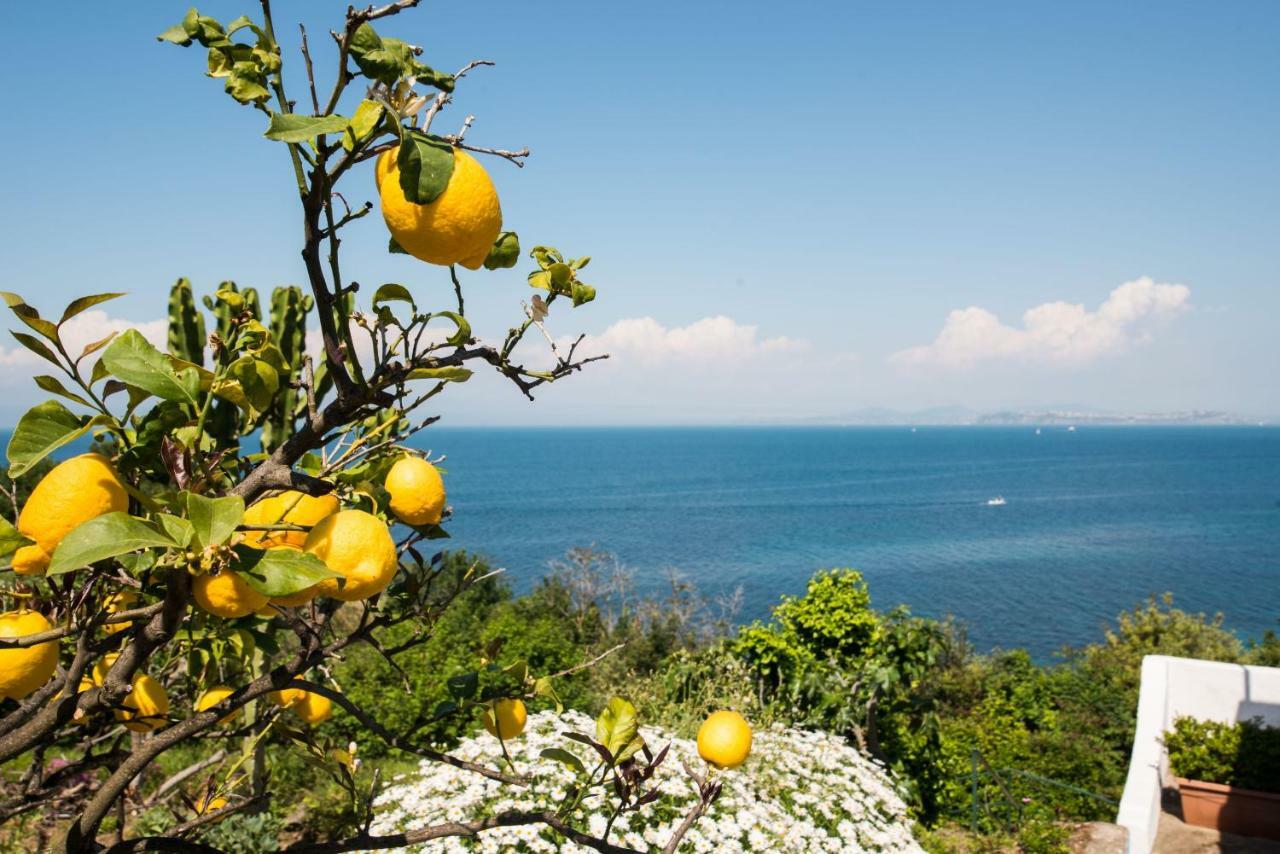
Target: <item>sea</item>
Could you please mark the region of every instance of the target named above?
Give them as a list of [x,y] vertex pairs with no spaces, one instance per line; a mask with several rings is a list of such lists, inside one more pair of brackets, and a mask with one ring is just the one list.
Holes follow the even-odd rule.
[[1167,591],[1184,610],[1224,613],[1227,625],[1246,639],[1280,625],[1280,429],[1264,427],[1052,427],[1025,427],[431,428],[417,442],[443,456],[452,514],[448,546],[476,552],[503,569],[516,592],[526,591],[573,547],[591,547],[611,554],[630,572],[637,594],[664,595],[674,571],[719,608],[740,589],[735,621],[766,618],[781,596],[801,594],[815,570],[852,566],[865,576],[876,608],[906,605],[916,614],[961,619],[977,649],[1023,647],[1039,660],[1049,660],[1064,646],[1094,642],[1119,613]]

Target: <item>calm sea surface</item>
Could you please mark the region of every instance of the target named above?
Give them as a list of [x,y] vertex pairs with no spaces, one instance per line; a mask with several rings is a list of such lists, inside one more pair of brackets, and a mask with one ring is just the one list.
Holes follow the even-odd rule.
[[[1045,658],[1061,645],[1095,640],[1104,622],[1153,593],[1171,591],[1183,608],[1224,612],[1230,626],[1247,636],[1275,627],[1280,616],[1280,430],[1264,428],[1045,428],[911,428],[433,429],[420,442],[447,456],[452,545],[482,552],[507,571],[516,589],[525,589],[571,547],[591,544],[612,552],[634,570],[638,588],[660,591],[668,568],[677,568],[710,595],[743,587],[742,620],[765,616],[780,594],[801,592],[809,575],[819,568],[850,566],[863,571],[878,608],[907,603],[916,613],[963,618],[977,647],[1024,646]],[[1005,506],[986,506],[994,495],[1006,498]]]

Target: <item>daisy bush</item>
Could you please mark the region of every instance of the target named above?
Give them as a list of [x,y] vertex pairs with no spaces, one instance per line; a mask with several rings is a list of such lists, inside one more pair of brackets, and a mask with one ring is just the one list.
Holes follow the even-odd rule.
[[[885,768],[836,736],[776,726],[756,733],[749,760],[737,770],[711,772],[724,788],[703,817],[688,831],[679,848],[680,852],[791,851],[830,851],[921,852],[913,837],[906,807]],[[585,715],[570,711],[558,714],[549,711],[530,716],[525,734],[504,745],[515,767],[532,781],[527,788],[517,789],[447,765],[425,760],[417,772],[395,779],[375,800],[376,813],[371,830],[379,835],[410,831],[442,822],[470,820],[511,810],[554,810],[562,805],[575,781],[575,772],[554,756],[566,746],[565,732],[590,732],[595,724]],[[706,770],[693,740],[678,739],[657,728],[640,727],[645,742],[655,752],[670,743],[669,753],[652,778],[659,797],[637,812],[623,813],[609,829],[608,842],[643,851],[659,851],[698,800],[698,792],[683,768]],[[528,825],[490,830],[464,843],[479,851],[588,851],[545,828]],[[460,743],[452,755],[471,762],[491,765],[504,754],[497,738],[483,733]],[[609,817],[598,811],[584,820],[585,829],[596,838],[605,837]],[[428,842],[412,850],[427,852],[458,850],[457,838]],[[576,752],[584,764],[591,758],[585,749]]]

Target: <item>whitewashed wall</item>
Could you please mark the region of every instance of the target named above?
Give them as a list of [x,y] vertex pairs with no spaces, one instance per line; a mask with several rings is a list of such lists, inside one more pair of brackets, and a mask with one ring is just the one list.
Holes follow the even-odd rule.
[[1203,720],[1234,722],[1261,716],[1270,725],[1280,725],[1280,668],[1248,666],[1165,656],[1147,656],[1143,660],[1135,739],[1126,784],[1120,805],[1117,822],[1128,830],[1128,849],[1131,854],[1150,854],[1159,823],[1162,786],[1172,783],[1162,737],[1177,717],[1188,716]]

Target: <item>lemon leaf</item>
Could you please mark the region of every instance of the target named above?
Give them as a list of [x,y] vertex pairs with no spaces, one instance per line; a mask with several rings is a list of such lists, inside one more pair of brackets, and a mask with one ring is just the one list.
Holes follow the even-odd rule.
[[638,734],[638,718],[634,706],[628,701],[619,697],[612,697],[596,721],[596,739],[612,754],[615,763],[623,761],[643,746],[643,741]]
[[515,232],[508,231],[500,233],[482,264],[488,270],[502,269],[514,267],[519,260],[520,248],[518,236]]
[[468,369],[457,367],[442,367],[438,368],[417,368],[410,371],[405,379],[410,380],[431,379],[444,382],[464,382],[470,378],[473,372]]
[[73,317],[94,306],[125,295],[121,292],[115,292],[90,295],[76,299],[69,304],[64,311],[57,325],[61,326]]
[[361,101],[344,132],[342,143],[347,152],[353,150],[356,144],[375,130],[381,121],[385,109],[381,103],[365,99]]
[[91,419],[76,416],[57,400],[47,400],[30,409],[19,419],[8,444],[7,453],[10,465],[9,475],[12,479],[20,476],[55,450],[85,435],[95,424],[102,423],[102,416]]
[[199,386],[199,377],[186,376],[190,371],[176,372],[167,358],[135,329],[129,329],[113,340],[103,353],[102,361],[111,374],[123,381],[163,399],[194,404]]
[[380,286],[373,297],[372,305],[375,309],[382,303],[393,301],[400,301],[407,302],[416,309],[416,305],[409,290],[405,286],[395,283],[388,283]]
[[0,558],[6,558],[13,554],[16,550],[32,542],[18,531],[15,526],[2,516],[0,516]]
[[338,114],[316,117],[297,114],[284,114],[272,112],[268,127],[264,134],[267,139],[292,143],[300,143],[314,139],[319,135],[344,132],[351,120]]
[[195,540],[199,546],[219,545],[227,541],[243,519],[245,508],[243,499],[238,496],[228,496],[220,498],[211,498],[192,493],[186,493],[187,516],[193,529]]
[[331,570],[318,558],[311,554],[294,549],[278,548],[263,550],[238,545],[235,549],[237,557],[233,570],[245,580],[254,590],[267,597],[278,597],[294,594],[328,578],[338,577],[338,573]]
[[449,183],[454,167],[454,154],[452,146],[441,138],[415,130],[408,130],[398,151],[397,162],[399,173],[399,183],[407,201],[422,205],[431,203],[443,193]]
[[586,774],[586,769],[581,759],[569,751],[562,748],[553,747],[549,748],[544,748],[540,753],[541,757],[562,763],[569,768],[580,774]]
[[167,548],[175,545],[172,539],[148,523],[122,512],[112,512],[84,522],[66,535],[55,550],[46,574],[52,576],[80,569],[105,559],[149,548]]

